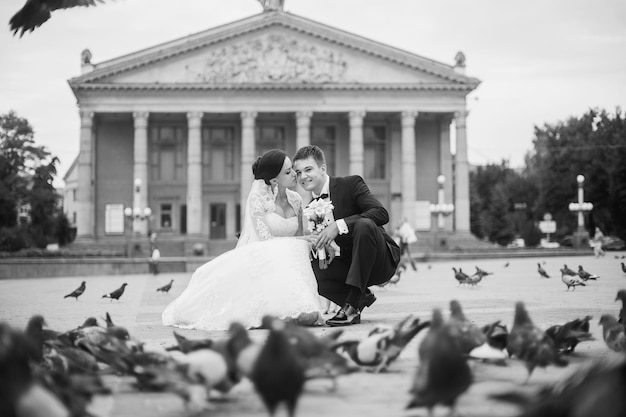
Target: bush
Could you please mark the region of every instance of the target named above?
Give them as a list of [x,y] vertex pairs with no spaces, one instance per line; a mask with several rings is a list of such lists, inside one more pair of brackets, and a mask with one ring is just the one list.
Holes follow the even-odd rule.
[[522,228],[520,233],[525,242],[526,246],[531,247],[535,247],[539,245],[541,241],[542,234],[540,230],[536,225],[534,221],[529,220],[525,222]]
[[0,251],[16,252],[28,246],[27,231],[21,226],[17,226],[9,228],[4,228],[0,229]]
[[64,246],[70,243],[74,240],[75,236],[75,229],[71,228],[69,221],[65,213],[61,212],[55,219],[55,236],[59,245]]

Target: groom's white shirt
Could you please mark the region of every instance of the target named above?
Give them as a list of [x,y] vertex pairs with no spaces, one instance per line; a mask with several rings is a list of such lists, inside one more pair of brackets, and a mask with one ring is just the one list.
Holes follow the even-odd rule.
[[[318,195],[312,192],[312,198],[318,198],[321,194],[326,194],[329,196],[323,200],[328,201],[332,201],[330,194],[329,187],[329,177],[330,176],[326,175],[326,180],[324,186],[323,186],[320,194]],[[350,232],[344,219],[336,219],[335,221],[338,227],[339,234],[346,234]],[[332,216],[332,211],[331,214]]]

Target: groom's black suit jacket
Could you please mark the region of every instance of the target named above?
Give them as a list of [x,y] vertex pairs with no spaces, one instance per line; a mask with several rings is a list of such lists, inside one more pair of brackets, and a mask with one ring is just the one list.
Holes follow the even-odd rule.
[[[342,177],[330,177],[329,182],[329,188],[330,198],[334,207],[333,212],[334,219],[343,219],[346,223],[350,233],[355,222],[360,218],[367,218],[372,220],[380,229],[383,235],[387,245],[387,249],[396,265],[399,261],[401,256],[400,248],[392,238],[385,230],[382,226],[389,222],[389,216],[387,211],[380,202],[371,192],[361,177],[356,175]],[[352,247],[351,240],[351,233],[344,235],[338,235],[335,241],[342,249],[342,257],[344,253],[343,247]]]

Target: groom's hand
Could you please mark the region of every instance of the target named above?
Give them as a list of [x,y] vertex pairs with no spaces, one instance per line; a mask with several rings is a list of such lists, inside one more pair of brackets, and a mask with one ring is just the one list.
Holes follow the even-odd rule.
[[339,230],[337,225],[335,221],[333,221],[322,230],[319,234],[316,244],[316,249],[320,249],[330,244],[339,234]]

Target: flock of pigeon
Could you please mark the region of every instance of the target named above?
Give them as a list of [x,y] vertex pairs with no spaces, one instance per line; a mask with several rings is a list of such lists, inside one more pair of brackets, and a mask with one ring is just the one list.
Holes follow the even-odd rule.
[[[194,413],[212,409],[211,401],[216,394],[224,396],[244,378],[248,378],[271,416],[282,403],[286,406],[289,416],[295,416],[298,401],[308,380],[321,378],[330,379],[336,391],[338,377],[351,373],[367,371],[377,373],[386,371],[420,332],[425,333],[418,347],[419,366],[407,388],[409,392],[407,408],[425,407],[431,412],[436,405],[448,406],[454,412],[457,399],[468,390],[475,379],[469,361],[480,360],[488,364],[505,365],[512,357],[523,362],[527,370],[526,383],[536,367],[566,366],[577,345],[594,339],[589,331],[591,315],[543,330],[534,324],[523,302],[516,302],[513,324],[510,330],[498,320],[480,327],[466,317],[459,301],[451,299],[447,321],[441,309],[434,309],[428,320],[408,316],[393,326],[377,326],[364,338],[342,340],[343,330],[334,330],[324,336],[317,336],[311,331],[294,323],[267,316],[260,327],[268,332],[264,341],[253,340],[248,330],[235,321],[223,338],[189,339],[174,331],[172,345],[161,351],[149,350],[123,327],[115,324],[108,313],[102,327],[93,316],[76,328],[61,332],[44,328],[46,323],[41,315],[33,316],[23,330],[0,322],[0,416],[86,416],[92,396],[112,394],[103,375],[112,374],[130,378],[135,388],[144,391],[173,393],[182,399],[188,412]],[[493,394],[491,398],[521,405],[525,416],[560,415],[564,416],[583,415],[622,416],[626,415],[626,356],[617,355],[619,359],[594,362],[555,386],[544,389],[532,396],[511,392]],[[623,303],[618,318],[604,314],[600,319],[607,348],[626,355],[626,290],[620,290],[615,298]],[[124,294],[125,285],[103,297],[118,299]],[[84,281],[79,288],[66,296],[77,298],[86,291]],[[156,291],[168,292],[171,282]],[[598,394],[596,386],[602,386],[602,396]],[[477,275],[488,274],[477,268]]]

